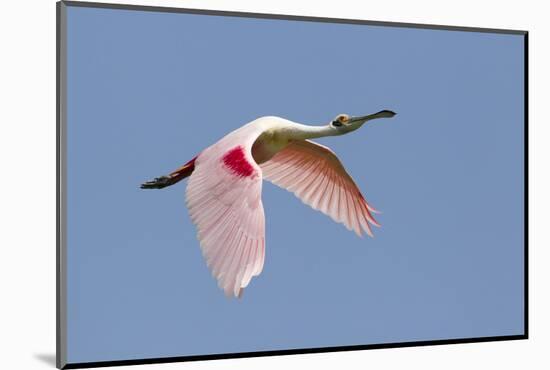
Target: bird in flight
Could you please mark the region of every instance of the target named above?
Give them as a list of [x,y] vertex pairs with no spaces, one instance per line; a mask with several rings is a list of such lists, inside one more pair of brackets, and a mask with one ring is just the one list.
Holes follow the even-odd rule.
[[159,189],[172,185],[189,176],[186,192],[186,202],[192,221],[196,227],[202,253],[210,270],[227,296],[241,297],[242,292],[254,276],[261,274],[265,256],[265,221],[261,195],[263,179],[292,192],[306,204],[330,217],[361,236],[364,231],[372,237],[371,225],[379,226],[372,214],[376,212],[366,201],[355,183],[333,151],[327,147],[310,140],[315,138],[342,135],[355,131],[368,121],[379,118],[391,118],[396,114],[388,110],[364,116],[352,117],[342,113],[325,126],[309,126],[278,117],[271,116],[259,118],[235,130],[201,152],[194,158],[170,174],[142,184],[142,189]]

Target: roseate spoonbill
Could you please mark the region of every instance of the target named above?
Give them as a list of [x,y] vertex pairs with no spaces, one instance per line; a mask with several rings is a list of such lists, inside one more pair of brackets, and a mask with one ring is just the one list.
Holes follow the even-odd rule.
[[335,221],[341,223],[361,236],[363,231],[372,236],[371,225],[379,226],[372,215],[375,210],[366,202],[359,189],[332,150],[308,139],[346,134],[358,129],[367,121],[379,118],[391,118],[396,114],[388,109],[374,114],[356,117],[341,114],[325,126],[308,126],[277,117],[265,117],[259,118],[233,131],[172,173],[142,184],[142,189],[161,189],[190,176],[186,191],[186,202],[191,218],[197,229],[202,253],[212,273],[227,296],[240,296],[253,277],[259,275],[263,268],[265,253],[265,227],[264,212],[261,198],[262,180],[265,179],[293,193],[305,203],[329,216]]

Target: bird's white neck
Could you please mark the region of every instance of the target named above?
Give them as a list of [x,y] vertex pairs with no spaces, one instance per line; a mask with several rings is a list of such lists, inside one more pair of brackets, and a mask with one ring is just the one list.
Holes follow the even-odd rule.
[[312,126],[295,123],[290,127],[284,128],[284,132],[288,139],[295,140],[299,140],[312,139],[321,137],[341,135],[342,133],[337,130],[329,125],[321,126]]

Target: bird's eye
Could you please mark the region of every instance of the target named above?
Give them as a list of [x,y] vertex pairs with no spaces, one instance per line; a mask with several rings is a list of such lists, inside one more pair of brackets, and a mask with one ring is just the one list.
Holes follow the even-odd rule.
[[338,120],[340,123],[344,123],[348,121],[348,118],[345,116],[339,116]]

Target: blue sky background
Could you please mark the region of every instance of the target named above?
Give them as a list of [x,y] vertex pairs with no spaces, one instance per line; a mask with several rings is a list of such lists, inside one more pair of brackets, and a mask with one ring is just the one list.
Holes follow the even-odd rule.
[[[489,336],[523,334],[523,36],[146,12],[68,7],[68,361],[78,362]],[[287,192],[265,182],[263,195],[266,217],[267,250],[264,271],[246,289],[242,300],[226,299],[205,265],[184,202],[185,182],[161,191],[141,191],[140,183],[173,170],[230,131],[259,116],[276,115],[308,124],[324,124],[342,111],[354,115],[374,112],[389,108],[399,113],[394,119],[377,121],[350,135],[319,140],[337,153],[369,201],[383,213],[378,218],[383,227],[375,230],[375,238],[361,238],[308,207]]]

